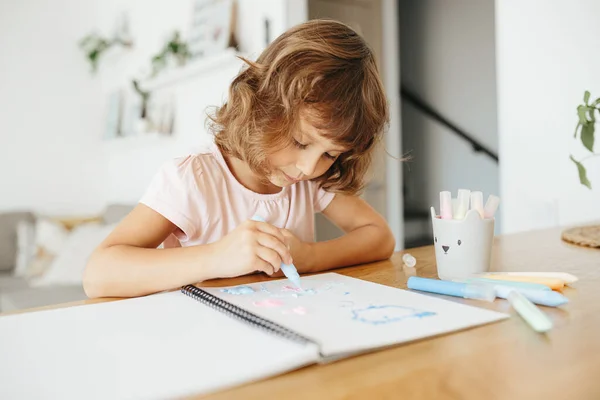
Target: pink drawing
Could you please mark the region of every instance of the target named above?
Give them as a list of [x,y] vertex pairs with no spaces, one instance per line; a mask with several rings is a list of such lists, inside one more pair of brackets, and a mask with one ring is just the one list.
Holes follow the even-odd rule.
[[302,291],[302,289],[300,288],[288,285],[282,287],[282,291],[288,292],[292,292],[297,293]]
[[306,308],[300,306],[295,308],[292,311],[297,314],[302,315],[308,314]]
[[305,315],[309,312],[308,311],[305,307],[299,306],[289,310],[285,310],[281,313],[286,314],[292,314]]
[[274,299],[265,299],[267,300],[253,302],[254,305],[260,307],[269,307],[267,308],[283,306],[281,305],[285,304],[282,301]]

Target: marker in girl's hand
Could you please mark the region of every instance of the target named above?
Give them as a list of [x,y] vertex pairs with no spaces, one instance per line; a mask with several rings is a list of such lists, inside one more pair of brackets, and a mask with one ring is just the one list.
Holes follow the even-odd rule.
[[[298,288],[302,289],[300,282],[300,276],[297,271],[296,267],[292,264],[284,264],[282,261],[280,268],[285,276]],[[255,215],[250,219],[257,222],[266,222],[261,216]]]

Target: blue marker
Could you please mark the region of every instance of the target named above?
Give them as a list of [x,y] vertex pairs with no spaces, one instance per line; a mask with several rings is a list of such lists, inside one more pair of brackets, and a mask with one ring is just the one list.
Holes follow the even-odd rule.
[[407,283],[408,288],[423,291],[460,297],[486,300],[493,301],[495,297],[507,299],[512,291],[517,291],[533,303],[546,306],[556,307],[567,303],[568,299],[563,295],[555,291],[544,289],[532,289],[519,287],[511,285],[506,285],[495,282],[491,284],[470,280],[465,283],[444,281],[433,279],[414,277],[410,277]]
[[[296,267],[292,264],[284,264],[282,261],[280,268],[286,277],[297,287],[301,289],[300,280],[300,276],[297,271]],[[261,217],[255,214],[251,219],[258,222],[267,222]]]
[[417,277],[412,276],[408,279],[407,286],[410,289],[465,298],[483,300],[490,302],[494,301],[496,297],[496,293],[494,287],[490,285],[474,283],[462,283]]
[[533,303],[546,306],[555,307],[568,303],[568,298],[558,292],[550,290],[540,290],[524,289],[506,285],[495,284],[494,287],[496,292],[496,296],[500,298],[507,299],[512,291],[516,291],[522,294],[526,298]]

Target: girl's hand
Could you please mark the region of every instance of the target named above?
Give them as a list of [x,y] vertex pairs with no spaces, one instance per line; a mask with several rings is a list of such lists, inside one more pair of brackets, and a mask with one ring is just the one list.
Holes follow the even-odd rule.
[[[293,263],[299,272],[306,272],[310,269],[312,256],[312,250],[311,243],[303,242],[290,231],[286,229],[280,229],[285,239],[286,245],[289,249],[293,259]],[[272,275],[275,277],[284,277],[283,272],[279,271]]]
[[293,262],[289,250],[285,243],[285,239],[281,229],[267,223],[248,220],[243,223],[223,238],[213,244],[213,265],[216,269],[216,275],[222,277],[232,277],[244,275],[258,271],[271,275],[279,270],[282,262],[288,264]]

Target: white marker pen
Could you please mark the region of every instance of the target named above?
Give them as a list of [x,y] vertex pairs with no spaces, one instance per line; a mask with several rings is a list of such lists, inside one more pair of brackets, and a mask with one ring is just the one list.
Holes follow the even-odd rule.
[[440,192],[440,215],[442,219],[452,219],[452,202],[451,193],[448,191],[444,191]]
[[469,204],[470,190],[464,189],[459,189],[457,199],[457,209],[454,215],[454,219],[463,219],[465,216],[469,208]]
[[487,218],[493,218],[496,211],[499,205],[500,200],[498,196],[490,195],[485,205],[484,212],[484,217]]
[[483,194],[481,191],[480,191],[475,191],[471,193],[471,209],[473,209],[477,211],[481,217],[482,218],[484,218]]

